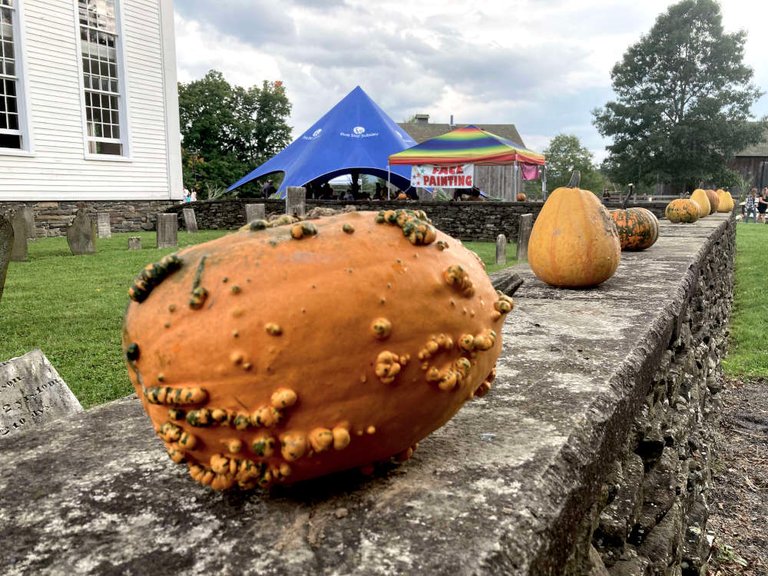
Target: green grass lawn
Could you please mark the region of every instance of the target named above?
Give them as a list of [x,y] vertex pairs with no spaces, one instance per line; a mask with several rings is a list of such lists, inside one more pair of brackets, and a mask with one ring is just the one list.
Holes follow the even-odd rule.
[[[176,249],[155,249],[155,232],[114,235],[111,239],[98,239],[96,254],[75,257],[71,253],[64,237],[41,239],[29,242],[29,262],[11,262],[8,270],[3,298],[0,302],[0,361],[24,354],[35,348],[42,350],[83,405],[87,407],[123,396],[132,391],[122,359],[121,348],[121,331],[123,314],[128,302],[127,290],[136,274],[148,263],[155,261]],[[222,236],[224,232],[213,231],[194,234],[180,232],[178,238],[180,247]],[[141,236],[143,250],[129,251],[127,246],[129,236]]]
[[[65,238],[38,239],[29,243],[29,262],[10,263],[0,309],[0,361],[22,355],[38,347],[43,351],[85,408],[127,395],[133,390],[128,379],[121,352],[121,331],[124,312],[128,302],[127,291],[137,273],[147,264],[177,249],[155,249],[155,232],[115,234],[111,239],[98,239],[96,255],[72,256]],[[464,243],[468,248],[477,252],[487,265],[489,273],[503,267],[495,264],[495,243]],[[225,231],[202,231],[194,235],[181,231],[178,236],[180,248],[222,236]],[[129,236],[141,236],[143,249],[139,251],[128,251],[127,246]],[[514,261],[515,245],[510,243],[507,250],[510,262]]]
[[724,359],[723,364],[726,374],[736,377],[768,376],[768,225],[751,223],[747,224],[739,223],[737,227],[737,243],[734,306],[731,323],[731,337],[728,356]]

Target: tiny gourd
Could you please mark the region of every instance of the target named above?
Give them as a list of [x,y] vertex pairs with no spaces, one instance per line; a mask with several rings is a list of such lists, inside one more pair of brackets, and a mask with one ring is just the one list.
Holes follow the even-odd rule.
[[665,209],[665,216],[671,223],[695,223],[699,218],[700,209],[699,205],[690,199],[684,198],[678,198],[669,202]]
[[576,171],[569,186],[555,189],[548,197],[534,223],[528,245],[528,258],[531,269],[539,279],[552,286],[567,288],[584,288],[596,286],[610,278],[619,266],[621,249],[616,227],[611,217],[594,193],[578,188],[578,175]]
[[354,212],[313,220],[286,219],[275,224],[259,221],[219,239],[187,248],[144,269],[131,287],[123,332],[123,349],[131,380],[172,461],[186,464],[193,479],[215,489],[265,487],[278,483],[290,483],[350,468],[367,468],[378,462],[408,459],[416,443],[446,422],[469,398],[484,394],[493,382],[505,315],[513,308],[512,299],[494,290],[479,258],[456,240],[437,230],[422,211],[391,210],[379,212]]

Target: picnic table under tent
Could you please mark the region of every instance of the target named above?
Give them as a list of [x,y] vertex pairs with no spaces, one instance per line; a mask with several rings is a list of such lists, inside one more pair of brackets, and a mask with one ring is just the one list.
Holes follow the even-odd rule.
[[287,187],[302,186],[313,181],[326,181],[354,171],[387,180],[402,190],[407,191],[410,187],[410,171],[405,166],[390,170],[388,163],[388,156],[416,144],[412,137],[395,123],[365,92],[361,87],[357,86],[300,136],[280,152],[229,187],[230,191],[256,179],[280,172],[285,174],[276,194],[280,197],[285,197]]
[[466,178],[474,173],[474,166],[494,166],[513,165],[516,185],[518,171],[526,181],[542,177],[542,190],[545,184],[541,168],[545,167],[545,156],[528,149],[520,144],[501,137],[472,125],[455,129],[389,156],[389,164],[394,169],[406,165],[412,165],[411,184],[416,186],[458,188],[471,188],[476,181],[474,177]]

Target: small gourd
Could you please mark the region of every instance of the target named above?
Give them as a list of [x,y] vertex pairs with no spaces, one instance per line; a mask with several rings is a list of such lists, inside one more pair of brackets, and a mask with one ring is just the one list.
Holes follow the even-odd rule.
[[193,246],[144,269],[132,287],[123,329],[123,347],[132,383],[173,461],[187,464],[192,478],[215,489],[247,488],[299,481],[346,469],[363,468],[382,461],[407,459],[416,443],[443,424],[471,397],[484,394],[493,382],[505,315],[513,309],[512,299],[495,291],[479,258],[454,239],[436,230],[422,211],[392,210],[378,212],[357,212],[278,225],[260,221],[217,240]]
[[619,266],[621,249],[616,227],[610,215],[593,192],[577,188],[579,173],[575,171],[569,186],[555,189],[548,197],[534,223],[529,241],[528,256],[530,266],[535,275],[541,280],[552,286],[567,288],[584,288],[596,286],[610,278]]
[[524,193],[521,192],[516,195],[516,200],[522,202],[527,200],[527,197],[525,193]]
[[659,237],[659,226],[658,219],[651,211],[641,207],[632,207],[609,211],[616,225],[622,250],[633,251],[638,251],[646,249],[653,245]]
[[665,216],[671,223],[695,223],[699,218],[700,208],[698,204],[690,199],[684,198],[679,198],[671,201],[665,208]]
[[698,217],[703,218],[709,215],[711,206],[707,194],[704,189],[699,188],[694,190],[690,197],[691,201],[695,202],[698,208]]

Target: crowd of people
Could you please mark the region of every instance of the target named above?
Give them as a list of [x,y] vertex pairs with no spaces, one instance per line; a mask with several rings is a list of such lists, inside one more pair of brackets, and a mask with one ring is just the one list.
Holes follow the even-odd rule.
[[753,222],[760,223],[766,223],[766,213],[768,210],[768,187],[764,187],[760,193],[753,187],[746,198],[742,208],[743,221],[747,223],[751,217]]

